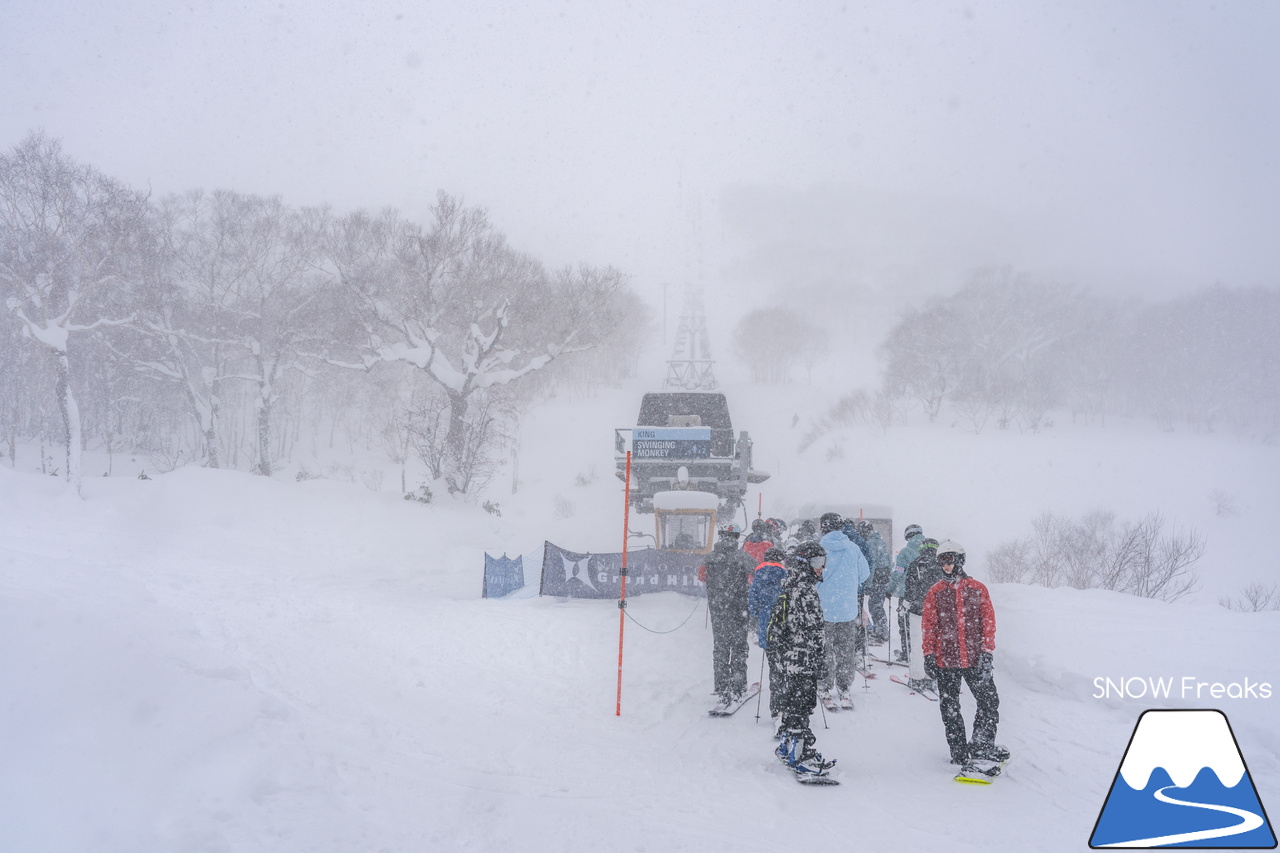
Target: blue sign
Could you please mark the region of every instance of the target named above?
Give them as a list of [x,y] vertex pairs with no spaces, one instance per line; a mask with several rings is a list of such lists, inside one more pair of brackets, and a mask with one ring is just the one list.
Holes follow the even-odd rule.
[[633,431],[633,441],[632,452],[633,458],[644,459],[694,459],[709,458],[711,451],[711,429],[707,427],[673,427],[669,428],[638,428]]

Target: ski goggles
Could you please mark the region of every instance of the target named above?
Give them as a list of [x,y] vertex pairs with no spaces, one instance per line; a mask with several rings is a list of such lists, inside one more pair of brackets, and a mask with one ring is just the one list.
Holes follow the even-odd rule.
[[816,556],[809,558],[809,562],[810,566],[815,569],[821,569],[825,567],[826,563],[826,556]]
[[940,564],[953,564],[957,562],[957,555],[953,553],[939,554],[937,558]]

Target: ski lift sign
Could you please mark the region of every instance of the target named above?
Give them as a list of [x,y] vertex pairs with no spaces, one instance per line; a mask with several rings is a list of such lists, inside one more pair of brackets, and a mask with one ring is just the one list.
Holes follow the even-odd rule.
[[711,454],[711,427],[669,427],[667,428],[637,428],[632,431],[632,457],[638,459],[672,459],[709,458]]

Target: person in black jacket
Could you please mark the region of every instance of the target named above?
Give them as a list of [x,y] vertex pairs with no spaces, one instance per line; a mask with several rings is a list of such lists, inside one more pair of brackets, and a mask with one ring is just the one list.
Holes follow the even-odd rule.
[[719,710],[724,710],[738,703],[747,690],[748,624],[748,602],[749,580],[756,566],[755,561],[738,547],[740,530],[734,523],[721,528],[719,537],[700,574],[705,583],[713,637],[713,657],[714,691],[720,698]]
[[944,577],[937,560],[937,539],[926,538],[919,544],[918,555],[905,570],[904,593],[899,604],[905,611],[909,628],[907,632],[909,653],[909,685],[914,689],[936,691],[936,682],[925,672],[922,648],[922,627],[921,623],[925,598],[930,588]]
[[810,727],[810,717],[817,704],[818,682],[825,659],[825,621],[816,586],[820,581],[826,562],[826,552],[817,542],[804,542],[785,560],[789,571],[771,618],[768,641],[780,651],[785,681],[785,695],[781,704],[782,739],[775,753],[799,772],[821,773],[834,762],[825,761],[814,748],[816,738]]

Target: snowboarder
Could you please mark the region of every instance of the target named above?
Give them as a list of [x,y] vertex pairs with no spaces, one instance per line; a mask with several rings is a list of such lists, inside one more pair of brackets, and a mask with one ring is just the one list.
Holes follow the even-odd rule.
[[714,692],[721,698],[716,710],[725,710],[739,703],[747,691],[748,621],[748,601],[749,579],[756,563],[750,556],[737,547],[741,530],[733,523],[721,528],[711,554],[699,571],[699,579],[705,582],[713,639]]
[[900,605],[908,621],[908,638],[906,646],[909,651],[909,675],[908,686],[913,689],[937,692],[936,683],[925,673],[922,642],[922,619],[925,597],[934,584],[944,578],[937,561],[938,540],[926,537],[919,546],[917,558],[910,564],[905,574],[904,594],[900,600]]
[[[999,718],[999,698],[993,678],[993,655],[995,648],[995,617],[989,593],[985,586],[964,572],[965,551],[958,543],[947,541],[938,546],[937,558],[943,578],[931,587],[925,597],[922,616],[923,648],[926,673],[938,683],[939,704],[952,763],[965,766],[974,761],[1002,761],[1008,758],[1008,751],[994,744]],[[959,699],[961,679],[969,686],[977,703],[972,738],[968,739]]]
[[[768,640],[768,622],[788,572],[784,566],[785,554],[780,548],[772,547],[763,554],[764,560],[756,569],[754,579],[749,591],[748,602],[749,611],[756,619],[758,644],[764,652],[769,671],[770,715],[774,718],[780,717],[785,685],[780,649],[771,646]],[[782,734],[782,727],[779,723],[778,734]]]
[[842,531],[845,522],[837,513],[827,512],[818,520],[823,535],[820,543],[826,556],[826,567],[819,593],[825,620],[826,660],[822,686],[824,705],[833,699],[842,707],[852,707],[851,687],[856,666],[857,634],[861,619],[859,588],[870,577],[870,570],[864,555]]
[[906,546],[896,554],[891,580],[889,594],[900,598],[899,617],[899,624],[901,643],[899,652],[895,653],[902,662],[907,660],[906,650],[908,646],[908,621],[901,605],[905,590],[905,571],[918,556],[920,544],[924,539],[921,526],[915,523],[907,525],[904,531]]
[[810,726],[810,717],[816,705],[819,674],[824,665],[825,641],[823,606],[816,587],[822,581],[827,555],[819,543],[808,541],[800,544],[794,553],[786,557],[786,566],[789,570],[770,618],[768,636],[770,647],[779,650],[785,684],[780,707],[783,737],[775,752],[798,775],[821,774],[834,763],[823,759],[814,747],[816,740]]

